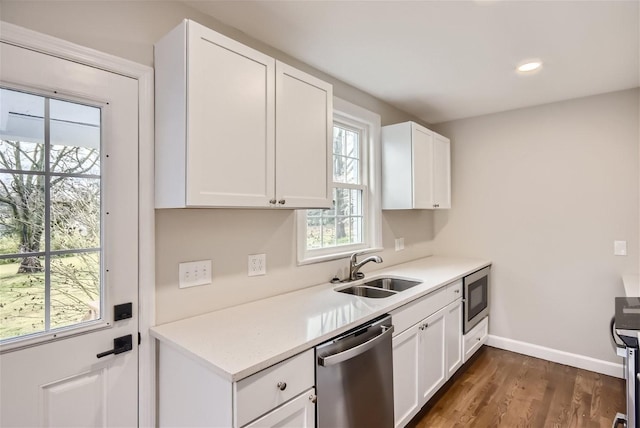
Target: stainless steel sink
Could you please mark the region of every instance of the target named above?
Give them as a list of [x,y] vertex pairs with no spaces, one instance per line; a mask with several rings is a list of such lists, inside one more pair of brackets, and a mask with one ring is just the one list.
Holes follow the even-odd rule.
[[338,292],[350,294],[362,297],[375,298],[381,298],[390,297],[398,292],[394,291],[382,289],[364,286],[352,286],[344,289],[336,290]]
[[339,292],[350,294],[362,297],[375,298],[384,298],[389,297],[420,284],[422,282],[397,278],[390,278],[384,277],[371,280],[363,284],[355,285],[342,289],[335,290]]
[[391,290],[399,292],[409,289],[422,283],[417,281],[401,279],[397,278],[379,278],[364,283],[363,285],[369,287],[373,287],[385,290]]

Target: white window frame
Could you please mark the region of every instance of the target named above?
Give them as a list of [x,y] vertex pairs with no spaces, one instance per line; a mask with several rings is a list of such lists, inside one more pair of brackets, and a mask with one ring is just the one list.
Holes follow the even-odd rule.
[[[363,196],[363,243],[357,244],[336,246],[310,250],[306,249],[307,225],[306,210],[299,210],[296,215],[297,229],[297,257],[298,265],[310,264],[349,257],[353,252],[370,252],[382,250],[381,214],[381,177],[380,138],[381,120],[379,115],[361,107],[334,96],[333,101],[334,110],[333,115],[334,120],[355,127],[364,129],[363,136],[360,147],[362,151],[361,162],[361,182],[367,186],[367,190]],[[336,186],[332,185],[330,189],[337,187],[351,187],[347,184],[336,183]],[[329,179],[333,180],[333,173]]]

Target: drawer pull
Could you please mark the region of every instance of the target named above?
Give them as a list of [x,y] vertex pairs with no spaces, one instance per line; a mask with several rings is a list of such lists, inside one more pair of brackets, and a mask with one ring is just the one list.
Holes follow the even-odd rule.
[[461,291],[457,289],[453,291],[456,293],[459,294],[460,292]]
[[277,387],[280,391],[284,391],[285,390],[287,386],[286,382],[278,382]]

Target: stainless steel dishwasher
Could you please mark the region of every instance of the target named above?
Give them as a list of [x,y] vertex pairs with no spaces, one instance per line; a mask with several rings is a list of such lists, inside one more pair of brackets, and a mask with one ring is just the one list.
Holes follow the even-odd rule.
[[392,341],[393,327],[391,323],[391,316],[387,315],[370,322],[316,347],[316,399],[317,428],[390,428],[394,426]]

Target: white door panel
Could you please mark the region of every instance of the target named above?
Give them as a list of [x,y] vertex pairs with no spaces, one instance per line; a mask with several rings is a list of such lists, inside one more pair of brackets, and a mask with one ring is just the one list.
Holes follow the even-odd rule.
[[[101,242],[102,305],[100,309],[101,318],[89,326],[65,331],[55,330],[30,338],[30,347],[20,347],[21,341],[13,342],[10,348],[2,344],[0,348],[0,426],[66,426],[99,427],[136,426],[138,422],[138,338],[138,82],[134,79],[3,43],[0,47],[0,82],[2,86],[48,97],[99,107],[101,111]],[[131,334],[133,350],[97,359],[97,354],[113,348],[114,338]],[[133,318],[121,321],[113,321],[113,304],[132,302]]]

